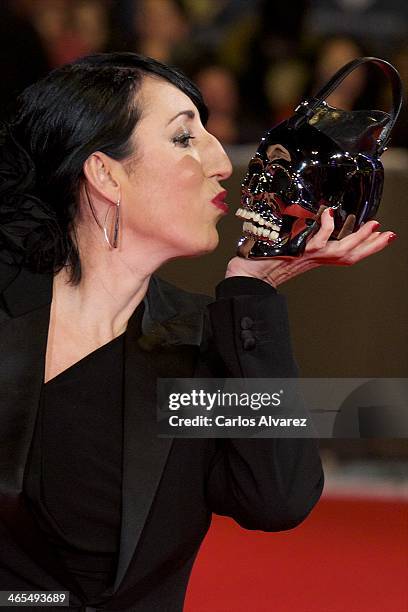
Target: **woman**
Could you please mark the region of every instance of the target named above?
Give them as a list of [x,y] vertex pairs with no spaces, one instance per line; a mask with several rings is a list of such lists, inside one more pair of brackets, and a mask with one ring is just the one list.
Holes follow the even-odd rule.
[[233,517],[244,528],[271,531],[294,528],[306,517],[322,493],[323,475],[316,442],[310,439],[158,439],[155,418],[156,377],[226,376],[266,377],[295,375],[284,300],[276,292],[277,285],[308,269],[324,264],[348,265],[384,248],[393,235],[372,222],[338,242],[327,242],[334,225],[329,209],[322,214],[321,226],[300,259],[255,262],[232,258],[214,301],[176,289],[152,275],[163,263],[175,257],[199,255],[213,250],[218,244],[217,223],[227,208],[221,183],[231,175],[231,165],[218,141],[205,130],[206,108],[196,87],[175,70],[140,55],[117,53],[87,57],[61,68],[23,92],[15,118],[4,133],[0,165],[1,307],[0,312],[1,388],[0,435],[1,504],[0,590],[70,591],[70,608],[170,612],[182,610],[188,578],[199,546],[209,526],[212,512]]

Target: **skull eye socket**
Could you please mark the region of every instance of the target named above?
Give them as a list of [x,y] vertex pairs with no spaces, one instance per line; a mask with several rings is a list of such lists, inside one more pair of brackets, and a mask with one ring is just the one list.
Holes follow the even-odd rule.
[[263,160],[258,157],[255,157],[251,159],[251,160],[248,167],[248,171],[251,173],[260,173],[262,172],[264,168],[264,164]]
[[248,169],[243,181],[242,185],[251,190],[255,190],[260,180],[261,176],[264,171],[264,163],[262,159],[258,157],[254,157],[249,161]]
[[273,193],[282,194],[290,188],[291,181],[291,177],[289,173],[285,168],[279,164],[273,163],[268,163],[265,173],[266,180],[265,181],[265,188],[268,192]]

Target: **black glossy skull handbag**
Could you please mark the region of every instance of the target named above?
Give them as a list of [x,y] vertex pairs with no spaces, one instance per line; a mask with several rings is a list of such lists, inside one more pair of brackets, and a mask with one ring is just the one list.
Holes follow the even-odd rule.
[[[384,173],[380,157],[389,141],[391,131],[397,119],[402,103],[402,84],[397,70],[385,60],[372,57],[364,57],[351,61],[337,72],[316,96],[301,103],[295,110],[295,114],[266,133],[249,165],[242,186],[240,207],[235,215],[243,220],[243,235],[238,244],[238,254],[243,257],[255,259],[283,256],[297,256],[303,253],[308,238],[318,228],[320,212],[327,206],[333,207],[335,226],[332,238],[339,238],[345,219],[349,225],[351,219],[355,231],[365,222],[375,216],[381,199]],[[388,113],[377,110],[346,111],[329,106],[325,100],[344,79],[357,67],[368,62],[373,63],[381,69],[390,82],[393,96],[393,109]]]

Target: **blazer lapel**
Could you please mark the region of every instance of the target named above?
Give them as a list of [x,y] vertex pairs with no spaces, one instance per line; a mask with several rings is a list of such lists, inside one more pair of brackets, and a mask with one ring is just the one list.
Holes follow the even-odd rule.
[[[126,341],[124,416],[122,501],[122,518],[120,544],[120,551],[114,589],[116,591],[123,579],[133,555],[149,512],[172,444],[172,439],[161,439],[157,437],[156,425],[155,386],[156,365],[153,353],[148,353],[146,358],[142,363],[141,352],[128,333]],[[141,370],[143,375],[138,375]]]
[[125,377],[123,473],[122,506],[122,518],[119,559],[113,590],[117,591],[124,579],[141,536],[173,443],[173,438],[159,438],[157,432],[156,379],[162,377],[192,377],[202,334],[203,318],[199,308],[194,304],[195,312],[191,312],[192,302],[184,313],[180,305],[178,312],[168,294],[164,296],[160,286],[160,281],[153,277],[150,283],[147,295],[144,301],[145,309],[142,324],[143,335],[139,338],[130,321],[126,335],[125,352]]

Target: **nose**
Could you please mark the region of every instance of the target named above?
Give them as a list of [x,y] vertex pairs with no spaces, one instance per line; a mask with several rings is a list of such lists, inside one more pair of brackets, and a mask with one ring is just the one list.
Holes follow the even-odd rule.
[[231,162],[223,147],[216,137],[211,134],[208,134],[209,140],[209,144],[206,151],[205,169],[207,177],[213,177],[220,181],[228,179],[231,175],[233,170]]

